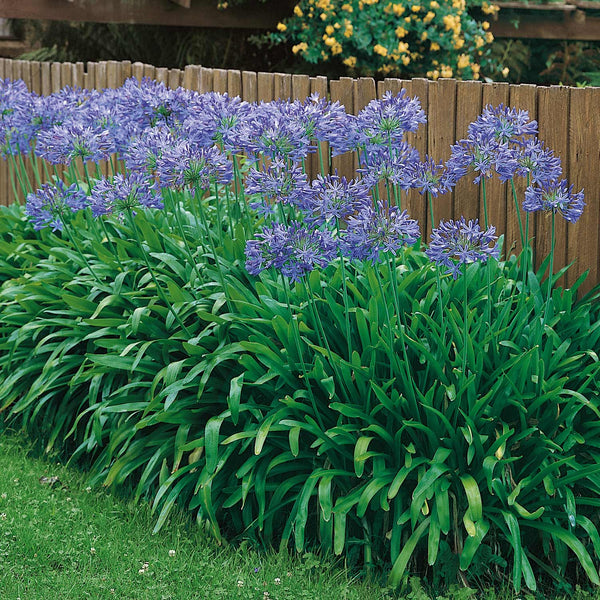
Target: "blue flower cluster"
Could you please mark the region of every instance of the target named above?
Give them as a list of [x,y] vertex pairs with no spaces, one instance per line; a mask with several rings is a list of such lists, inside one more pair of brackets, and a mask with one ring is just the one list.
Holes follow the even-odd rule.
[[[4,157],[32,153],[55,165],[71,165],[74,160],[96,163],[109,158],[124,163],[126,172],[102,177],[99,169],[86,186],[65,186],[57,179],[28,197],[27,211],[37,227],[49,225],[59,230],[66,213],[89,206],[96,217],[143,207],[161,209],[163,189],[186,190],[192,195],[236,183],[236,192],[243,189],[256,223],[263,221],[262,230],[247,246],[247,269],[253,274],[273,266],[294,280],[338,257],[375,263],[420,239],[419,225],[402,209],[402,194],[413,188],[431,198],[451,191],[461,177],[474,172],[476,183],[496,175],[503,182],[518,176],[527,178],[528,186],[522,207],[526,211],[551,211],[574,223],[584,210],[583,192],[576,193],[561,177],[561,161],[537,137],[537,125],[524,110],[488,106],[470,126],[467,137],[453,146],[450,159],[444,163],[419,154],[404,138],[408,134],[427,121],[418,99],[388,92],[370,103],[357,115],[348,114],[341,105],[313,95],[304,100],[250,103],[218,93],[202,94],[180,88],[173,90],[156,81],[129,79],[121,88],[96,91],[67,88],[45,97],[30,93],[22,81],[0,80],[0,152]],[[428,255],[456,276],[461,264],[499,255],[492,243],[493,227],[482,233],[476,221],[443,222],[434,232]],[[320,142],[328,142],[333,156],[356,151],[358,158],[357,178],[349,180],[336,174],[320,175],[310,182],[304,167],[308,155],[321,150]],[[242,182],[239,166],[244,160],[247,164]]]

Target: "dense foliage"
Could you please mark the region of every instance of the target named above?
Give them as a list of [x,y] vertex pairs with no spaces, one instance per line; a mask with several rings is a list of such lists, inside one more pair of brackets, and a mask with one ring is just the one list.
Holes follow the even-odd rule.
[[[479,79],[480,73],[489,76],[499,75],[503,68],[491,54],[489,44],[494,40],[487,21],[479,22],[468,12],[465,0],[419,2],[366,0],[303,0],[295,6],[293,16],[278,24],[276,33],[271,34],[271,39],[281,42],[285,40],[294,44],[292,51],[310,63],[323,63],[332,59],[340,61],[353,72],[369,75],[378,74],[404,77],[425,76],[435,79],[439,77],[456,77],[464,79]],[[499,10],[497,6],[483,2],[481,8],[485,13],[494,14]]]
[[[1,83],[2,149],[27,197],[26,213],[17,205],[2,211],[0,257],[0,406],[5,415],[88,461],[92,482],[120,488],[129,485],[135,497],[151,500],[161,528],[175,503],[192,510],[217,538],[237,536],[348,556],[350,563],[386,570],[390,584],[397,587],[411,571],[438,581],[487,582],[510,578],[515,589],[550,584],[566,587],[582,580],[598,584],[600,479],[598,426],[600,414],[600,311],[597,292],[576,300],[577,287],[556,290],[552,254],[537,273],[532,266],[527,215],[540,210],[575,223],[584,208],[583,196],[561,179],[560,161],[536,138],[537,126],[523,110],[487,107],[445,165],[419,155],[403,138],[426,120],[418,100],[389,94],[371,103],[356,117],[320,98],[252,105],[225,96],[167,89],[158,83],[129,80],[122,88],[101,93],[66,89],[43,99],[29,93],[21,83]],[[406,189],[415,188],[427,194],[433,224],[437,198],[474,170],[482,187],[489,177],[529,179],[521,214],[523,254],[502,260],[493,225],[464,219],[439,223],[426,246],[417,223],[402,209]],[[348,180],[326,173],[329,157],[321,151],[326,140],[334,153],[357,152],[361,167],[356,179]],[[303,168],[306,157],[318,150],[324,172],[310,182]],[[33,156],[35,186],[23,165],[26,155]]]

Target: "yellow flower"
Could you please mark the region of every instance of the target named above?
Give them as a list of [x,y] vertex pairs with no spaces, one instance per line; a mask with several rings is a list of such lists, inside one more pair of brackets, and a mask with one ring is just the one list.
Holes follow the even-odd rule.
[[331,48],[332,55],[337,55],[342,53],[342,47],[340,43],[338,42],[336,42]]
[[388,52],[387,48],[379,44],[378,44],[373,47],[373,51],[377,54],[378,54],[382,56],[387,56]]
[[490,26],[489,22],[485,21],[481,23],[483,30],[488,30]]
[[336,29],[340,29],[341,27],[340,23],[339,22],[335,22],[334,24],[334,28]]
[[436,51],[440,49],[440,45],[436,42],[431,42],[430,49],[432,51]]
[[379,68],[378,71],[384,75],[388,75],[389,73],[395,69],[395,66],[390,64],[386,64]]
[[344,35],[347,39],[353,35],[353,26],[351,22],[347,20],[346,19],[345,26]]
[[429,7],[433,9],[437,9],[441,6],[439,4],[436,0],[432,0],[430,3]]
[[400,26],[396,28],[395,32],[397,37],[400,38],[405,37],[408,32],[406,29],[401,26]]
[[413,5],[411,8],[412,12],[416,13],[420,11],[421,10],[421,6],[417,5]]
[[296,5],[294,8],[294,14],[299,17],[303,17],[303,13],[300,7],[300,5]]
[[307,43],[306,42],[302,42],[292,47],[292,52],[295,54],[306,51],[308,47]]
[[428,32],[427,31],[423,31],[421,35],[421,39],[422,41],[426,40],[428,36]]
[[497,14],[499,12],[500,8],[499,6],[492,4],[487,3],[489,2],[483,2],[481,6],[481,9],[484,14],[488,14],[493,15]]
[[460,49],[464,46],[465,40],[464,42],[464,38],[459,38],[455,40],[454,44],[454,48],[456,49]]
[[279,22],[276,27],[278,31],[283,32],[284,32],[287,30],[287,26],[284,24],[285,23]]
[[356,67],[357,59],[355,56],[351,56],[345,59],[344,59],[343,63],[349,67],[352,68]]
[[332,35],[334,32],[335,31],[333,26],[332,25],[328,25],[325,30],[327,35]]
[[472,64],[471,67],[474,73],[479,73],[480,69],[480,65],[476,63],[474,64]]
[[503,77],[507,77],[509,73],[509,69],[508,67],[504,67],[501,72]]
[[484,44],[484,39],[480,36],[475,36],[474,40],[475,44],[475,47],[478,48],[482,47]]
[[323,12],[323,13],[320,14],[321,21],[322,19],[323,21],[327,20],[328,16],[327,14]]
[[439,77],[439,72],[436,68],[435,70],[427,72],[427,76],[433,79],[433,80],[437,80]]
[[344,11],[352,13],[353,12],[353,8],[351,4],[350,4],[347,3],[342,5],[341,9]]
[[410,57],[406,55],[404,55],[401,60],[402,60],[403,65],[407,66],[410,62]]
[[405,17],[404,20],[405,22],[410,23],[411,19],[410,15],[409,17]]
[[334,46],[337,42],[335,38],[325,36],[324,41],[326,45],[330,47]]
[[400,54],[407,53],[409,48],[409,44],[405,42],[399,42],[397,50]]
[[430,23],[434,18],[435,17],[435,13],[429,10],[423,19],[423,23],[426,24]]
[[487,43],[491,43],[494,39],[494,37],[492,33],[490,32],[486,32],[485,35],[485,40]]
[[442,65],[441,68],[441,77],[446,78],[451,78],[453,73],[452,68],[446,65]]
[[461,54],[460,56],[459,54],[457,65],[458,69],[463,69],[470,65],[470,61],[469,56],[465,54]]
[[400,16],[405,12],[405,8],[403,5],[399,4],[394,4],[392,9],[395,16]]

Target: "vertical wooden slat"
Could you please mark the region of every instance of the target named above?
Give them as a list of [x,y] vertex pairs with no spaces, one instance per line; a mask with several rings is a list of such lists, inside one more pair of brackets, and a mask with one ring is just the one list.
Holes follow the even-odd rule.
[[120,68],[120,77],[118,83],[118,87],[122,86],[126,80],[132,77],[132,64],[130,60],[125,60],[120,63],[121,67]]
[[37,94],[41,94],[41,64],[37,61],[31,61],[31,91]]
[[[496,229],[496,234],[499,235],[506,233],[506,185],[499,182],[497,176],[485,180],[489,225],[493,225]],[[484,108],[489,104],[495,107],[502,103],[506,105],[509,99],[509,85],[505,83],[482,84],[483,88],[482,100]],[[480,211],[479,218],[482,229],[485,223],[484,215],[483,198],[480,204]]]
[[167,84],[169,88],[174,90],[180,87],[182,83],[183,72],[179,69],[174,68],[169,70],[168,75]]
[[168,73],[169,69],[164,67],[160,67],[155,69],[154,77],[152,78],[156,80],[156,81],[164,84],[167,85],[168,81]]
[[[339,101],[345,108],[347,113],[352,114],[356,114],[354,108],[354,80],[350,78],[345,77],[330,82],[330,94],[332,102]],[[332,173],[347,177],[349,179],[355,177],[354,162],[354,152],[347,152],[347,153],[333,157],[331,161],[331,165]]]
[[0,58],[0,78],[3,79],[7,78],[6,73],[6,63],[8,59],[4,58]]
[[95,79],[96,63],[91,62],[87,62],[86,66],[86,70],[84,76],[84,87],[87,89],[95,89]]
[[383,96],[385,92],[391,92],[395,97],[402,89],[402,80],[395,78],[386,78],[388,79],[381,80],[377,82],[377,94],[380,99]]
[[73,71],[73,85],[80,88],[84,87],[84,62],[78,62],[74,64]]
[[157,79],[157,74],[156,76],[157,68],[152,65],[146,64],[144,64],[143,69],[143,77],[147,77],[151,79]]
[[44,95],[48,95],[52,92],[51,83],[50,67],[50,63],[46,62],[41,62],[41,93]]
[[222,94],[227,92],[227,71],[223,69],[213,69],[213,91],[217,92]]
[[[328,97],[328,82],[327,77],[319,76],[310,78],[310,95],[314,94],[318,94],[320,98],[327,99]],[[319,173],[321,173],[321,168],[318,150],[317,153],[311,154],[308,159],[307,166],[307,170],[309,177],[316,178]],[[326,142],[319,143],[321,155],[323,156],[323,173],[325,174],[329,173],[329,144]]]
[[269,102],[273,100],[274,96],[274,79],[273,74],[269,73],[259,72],[257,76],[257,98],[258,102],[264,101],[265,102]]
[[50,82],[52,94],[53,93],[60,91],[61,87],[61,63],[57,62],[53,62],[50,66]]
[[256,102],[258,98],[257,77],[257,73],[249,71],[242,71],[242,99],[248,102]]
[[273,74],[274,84],[274,99],[279,100],[283,100],[285,101],[291,98],[292,90],[292,78],[291,74],[277,73]]
[[196,65],[187,65],[184,70],[183,83],[183,87],[195,91],[200,91],[200,67]]
[[[475,81],[461,81],[457,83],[456,98],[456,110],[455,135],[456,141],[467,138],[468,126],[480,115],[482,108],[482,88],[480,83]],[[480,210],[479,199],[480,201],[479,186],[473,183],[474,175],[470,173],[460,179],[454,189],[454,218],[459,220],[462,215],[466,220],[479,218]]]
[[200,78],[200,92],[203,93],[213,91],[213,70],[205,67],[201,67]]
[[[568,88],[561,86],[537,87],[538,105],[537,117],[539,129],[539,137],[561,160],[563,168],[563,174],[569,171],[569,118],[570,94]],[[536,267],[551,250],[551,238],[549,234],[548,220],[541,214],[536,217],[535,244]],[[559,270],[567,264],[567,226],[565,220],[560,218],[556,220],[555,270]],[[567,285],[567,281],[564,277],[557,283],[562,286]],[[561,114],[561,118],[556,117]]]
[[[504,249],[505,253],[509,255],[512,247],[514,252],[520,253],[521,248],[519,224],[518,223],[518,215],[520,215],[524,227],[526,216],[520,205],[524,197],[526,186],[526,181],[519,177],[515,177],[515,184],[516,195],[519,206],[515,207],[514,195],[509,182],[507,185],[506,195],[507,215],[506,234],[505,238]],[[537,88],[533,85],[511,85],[509,94],[511,107],[520,110],[527,110],[531,120],[537,119]],[[534,214],[529,214],[529,231],[530,237],[535,235],[536,229],[536,222],[537,216]]]
[[14,67],[14,62],[13,60],[7,59],[5,63],[5,77],[9,79],[14,80],[15,78],[13,73]]
[[[456,81],[452,79],[442,79],[429,83],[428,110],[428,153],[435,161],[446,160],[450,157],[451,146],[456,140],[455,124],[456,114]],[[432,228],[437,226],[441,220],[447,220],[453,218],[454,214],[453,205],[453,194],[450,193],[433,199],[435,224],[428,221],[427,230],[429,235]]]
[[242,84],[241,71],[237,70],[229,70],[227,73],[227,92],[229,96],[233,98],[237,97],[241,97],[242,93]]
[[73,78],[74,80],[73,74],[74,64],[69,62],[61,63],[60,76],[60,84],[61,88],[68,86],[72,88],[74,85]]
[[[427,201],[426,196],[421,194],[416,190],[410,190],[406,197],[406,207],[411,217],[419,222],[421,229],[422,235],[426,240],[426,234],[429,221],[427,209]],[[393,86],[397,88],[400,84],[401,89],[405,89],[408,97],[415,97],[419,99],[422,108],[427,116],[428,114],[429,81],[426,79],[416,78],[409,81],[405,80],[401,80]],[[428,151],[428,132],[429,124],[427,123],[420,126],[416,133],[407,133],[406,139],[419,153],[424,158]]]
[[136,78],[140,83],[144,75],[144,64],[140,62],[134,62],[132,65],[132,76]]
[[[581,217],[576,224],[567,224],[568,261],[578,261],[567,273],[567,280],[569,285],[573,284],[578,275],[589,268],[589,275],[581,289],[585,294],[599,278],[600,179],[598,175],[598,166],[600,162],[600,114],[597,88],[571,88],[569,122],[570,131],[569,146],[569,170],[568,177],[569,183],[574,185],[574,191],[578,192],[584,186],[586,206]],[[563,217],[557,216],[557,220]]]
[[121,77],[120,76],[120,63],[111,60],[106,62],[106,67],[107,87],[112,89],[116,89],[120,84]]
[[310,89],[310,77],[307,75],[294,74],[292,77],[291,95],[292,99],[296,99],[302,101],[306,100],[311,94]]
[[95,88],[100,90],[104,89],[108,87],[107,82],[107,62],[96,62],[95,77]]

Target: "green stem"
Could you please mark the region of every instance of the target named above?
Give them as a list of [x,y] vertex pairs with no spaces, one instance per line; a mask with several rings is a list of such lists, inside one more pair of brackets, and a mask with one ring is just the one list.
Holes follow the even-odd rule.
[[85,256],[82,251],[76,239],[76,236],[72,233],[70,224],[67,219],[64,219],[62,213],[59,218],[64,225],[64,230],[75,249],[86,266],[89,272],[100,286],[103,284],[93,269]]
[[467,266],[465,262],[463,266],[463,284],[464,288],[463,305],[463,328],[464,332],[463,341],[463,350],[462,373],[466,381],[467,375],[466,371],[467,359],[468,328],[468,290],[466,273],[467,275]]
[[163,291],[158,281],[152,268],[147,254],[142,242],[131,208],[127,207],[127,212],[128,218],[137,244],[141,251],[144,262],[156,287],[157,293],[161,299],[166,305],[168,309],[173,315],[175,319],[188,338],[192,338],[191,334],[182,321]]
[[555,247],[555,213],[556,212],[552,211],[551,234],[551,242],[550,259],[548,279],[547,297],[545,311],[544,322],[546,322],[548,315],[549,308],[552,294],[553,274],[554,257]]
[[[445,343],[446,328],[445,313],[442,294],[441,279],[439,269],[435,267],[436,280],[436,284],[438,295],[438,303],[442,328],[442,343]],[[434,217],[433,198],[430,192],[427,192],[427,195],[430,212],[431,228],[433,230],[435,223]]]
[[[485,321],[489,326],[491,323],[491,276],[489,266],[487,263],[486,268],[486,292],[487,296],[486,301],[486,314]],[[482,182],[483,205],[484,209],[484,226],[487,231],[489,225],[487,205],[487,198],[486,191],[485,176],[482,176],[481,182]]]
[[[345,322],[348,357],[348,361],[351,362],[352,358],[352,350],[353,352],[352,344],[350,326],[349,306],[348,297],[346,277],[345,258],[340,251],[339,255],[340,259],[343,295],[345,314]],[[336,218],[336,225],[338,237],[340,233],[339,219]]]
[[389,334],[389,342],[390,348],[388,356],[390,371],[389,379],[393,379],[394,367],[393,361],[394,343],[394,339],[390,316],[389,311],[385,297],[385,294],[382,281],[381,280],[381,276],[377,267],[374,267],[374,270],[378,284],[384,308]]

